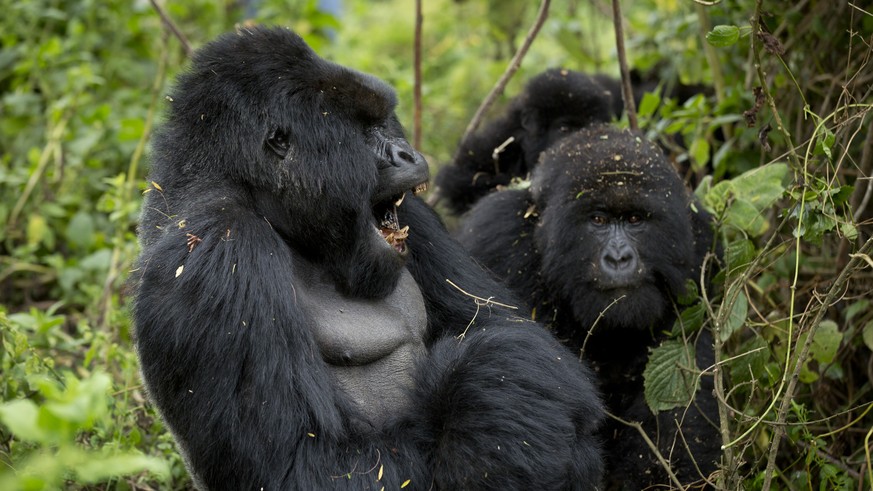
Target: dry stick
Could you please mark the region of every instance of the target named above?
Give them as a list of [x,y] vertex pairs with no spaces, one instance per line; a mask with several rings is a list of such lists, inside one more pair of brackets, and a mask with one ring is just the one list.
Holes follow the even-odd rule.
[[180,42],[187,57],[191,58],[193,51],[190,44],[186,38],[163,9],[157,2],[156,0],[150,0],[150,3],[157,12],[165,25],[174,35]]
[[671,468],[668,462],[664,458],[654,443],[646,433],[639,422],[630,422],[616,416],[607,411],[606,414],[611,418],[625,425],[636,429],[640,434],[648,446],[677,488],[681,490],[685,489]]
[[422,128],[421,130],[422,108],[422,90],[421,57],[422,29],[423,24],[422,5],[421,0],[416,0],[415,7],[414,57],[414,87],[413,132],[413,146],[417,149],[421,150]]
[[828,306],[832,305],[842,293],[845,286],[854,272],[866,266],[866,258],[873,250],[873,238],[869,238],[856,253],[851,255],[851,259],[833,283],[815,317],[811,322],[806,341],[796,359],[794,368],[791,374],[788,385],[777,414],[776,424],[773,433],[762,491],[769,491],[775,466],[775,462],[780,441],[785,431],[784,423],[793,397],[800,372],[809,353],[817,329],[827,311]]
[[623,25],[619,0],[612,0],[613,17],[616,40],[616,47],[618,55],[622,81],[622,89],[625,106],[625,111],[628,117],[629,127],[633,130],[638,130],[639,128],[628,66],[624,41]]
[[502,94],[509,80],[519,68],[524,57],[548,15],[551,0],[543,0],[540,6],[535,22],[527,34],[522,44],[514,56],[506,70],[486,98],[478,108],[473,118],[468,125],[461,141],[467,141],[470,136],[475,132],[483,119],[485,114],[498,96]]

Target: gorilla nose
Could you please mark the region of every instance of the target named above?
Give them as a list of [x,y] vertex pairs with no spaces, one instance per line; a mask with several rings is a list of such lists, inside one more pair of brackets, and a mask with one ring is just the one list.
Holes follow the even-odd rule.
[[602,258],[602,265],[605,270],[617,273],[627,273],[632,271],[636,268],[637,262],[637,257],[634,250],[626,244],[615,245],[611,244],[606,249]]
[[415,151],[411,149],[405,149],[398,145],[393,145],[391,151],[391,156],[390,156],[392,163],[396,166],[411,164],[414,164],[416,160],[415,157]]

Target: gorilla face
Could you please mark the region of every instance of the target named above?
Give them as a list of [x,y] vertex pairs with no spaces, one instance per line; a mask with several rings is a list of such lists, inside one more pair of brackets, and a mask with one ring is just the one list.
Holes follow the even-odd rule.
[[[219,50],[213,46],[207,46],[195,56],[195,70],[179,78],[179,85],[189,88],[172,102],[170,124],[164,131],[178,139],[188,139],[191,166],[186,173],[193,182],[233,182],[248,190],[254,208],[299,254],[329,270],[338,289],[348,295],[364,297],[383,297],[395,287],[405,260],[408,227],[398,221],[396,208],[408,191],[421,190],[428,179],[427,162],[406,140],[394,112],[396,98],[392,88],[375,78],[321,59],[302,41],[280,53],[273,46],[287,44],[287,33],[268,31],[252,37],[245,29]],[[190,122],[179,115],[199,114],[199,120]]]
[[540,214],[540,224],[534,236],[539,249],[543,252],[543,274],[558,296],[570,300],[575,318],[588,326],[606,309],[602,321],[612,328],[647,328],[666,314],[670,300],[682,292],[693,252],[693,237],[689,218],[688,197],[682,183],[656,146],[629,133],[605,126],[593,126],[568,136],[544,154],[532,178],[531,191]]

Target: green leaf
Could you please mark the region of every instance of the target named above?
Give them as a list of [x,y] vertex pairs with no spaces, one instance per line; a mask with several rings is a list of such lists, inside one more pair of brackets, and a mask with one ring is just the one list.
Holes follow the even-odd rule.
[[652,350],[649,360],[644,372],[644,395],[648,406],[654,413],[688,405],[691,401],[699,385],[699,379],[696,375],[700,370],[696,367],[694,346],[687,345],[681,340],[667,340],[658,347]]
[[82,249],[86,249],[92,245],[94,241],[95,228],[93,219],[90,214],[79,210],[73,217],[67,226],[66,233],[67,238],[70,243]]
[[785,189],[784,181],[790,169],[783,163],[774,163],[757,168],[744,173],[731,181],[733,190],[736,197],[747,201],[760,211],[767,209],[781,197]]
[[44,430],[40,425],[39,418],[39,409],[35,403],[28,399],[20,399],[3,404],[0,408],[0,419],[11,431],[17,437],[25,440],[43,443],[48,443],[52,440],[49,433]]
[[653,115],[660,104],[661,100],[660,96],[658,94],[650,92],[646,92],[641,99],[638,110],[638,115],[641,117],[649,117]]
[[811,356],[820,363],[825,364],[832,363],[843,338],[843,333],[839,331],[839,327],[834,321],[828,320],[823,320],[816,331],[810,351]]
[[738,41],[740,32],[739,27],[731,25],[719,25],[714,27],[712,31],[706,34],[706,39],[712,46],[721,47],[725,47],[733,45]]
[[734,386],[738,386],[742,383],[754,380],[766,381],[768,374],[765,368],[766,363],[770,360],[771,356],[768,342],[760,336],[754,336],[743,342],[738,350],[738,354],[728,362],[728,365]]
[[866,323],[863,329],[862,334],[862,338],[866,346],[873,352],[873,321],[869,321],[871,322]]
[[75,471],[77,475],[83,482],[92,483],[101,482],[111,477],[137,474],[143,471],[148,471],[161,478],[167,478],[170,474],[169,465],[164,461],[157,458],[135,454],[124,454],[101,457],[90,453],[88,459],[76,466]]
[[726,341],[737,331],[744,325],[748,314],[748,301],[745,292],[741,291],[738,295],[736,300],[732,306],[725,328],[719,332],[719,337],[723,343]]
[[47,223],[44,217],[33,213],[29,218],[26,231],[27,241],[28,245],[36,245],[42,242],[49,232]]
[[705,138],[696,138],[692,143],[689,152],[694,160],[696,167],[694,168],[702,168],[708,162],[710,155],[710,145]]

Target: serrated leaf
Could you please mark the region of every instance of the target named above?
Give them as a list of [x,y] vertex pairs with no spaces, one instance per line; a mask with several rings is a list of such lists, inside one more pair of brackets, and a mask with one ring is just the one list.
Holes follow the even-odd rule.
[[739,199],[747,201],[760,211],[767,209],[781,197],[785,189],[783,182],[788,174],[789,168],[785,163],[773,163],[746,172],[730,181],[733,193]]
[[654,413],[684,406],[690,403],[699,385],[699,381],[695,374],[699,371],[695,362],[695,352],[693,346],[686,346],[682,340],[667,340],[658,347],[653,349],[644,372],[644,394],[647,405]]
[[681,312],[679,317],[675,322],[671,334],[677,336],[684,332],[684,333],[689,334],[697,331],[702,327],[705,316],[705,309],[702,303],[698,303],[685,309]]
[[706,34],[706,39],[712,46],[721,47],[725,47],[733,45],[738,41],[740,33],[739,27],[731,25],[716,25],[712,31]]

